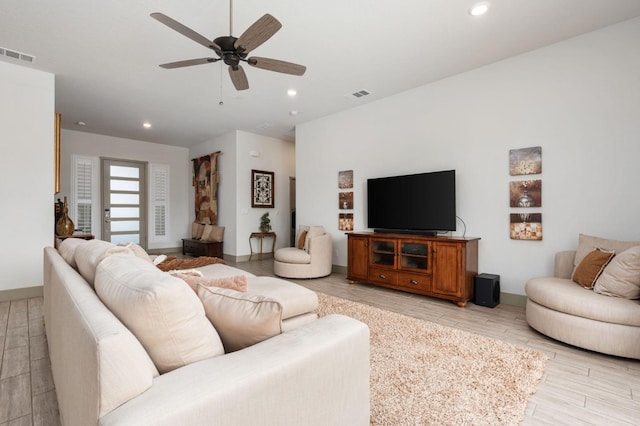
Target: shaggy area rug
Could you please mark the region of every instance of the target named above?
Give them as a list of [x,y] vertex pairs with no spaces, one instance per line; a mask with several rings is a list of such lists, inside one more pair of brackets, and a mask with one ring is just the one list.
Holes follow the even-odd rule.
[[319,316],[335,313],[346,315],[366,323],[370,327],[371,341],[371,376],[370,380],[371,424],[378,425],[517,425],[523,420],[528,398],[533,394],[546,366],[547,356],[534,350],[398,314],[362,304],[318,293],[320,301]]

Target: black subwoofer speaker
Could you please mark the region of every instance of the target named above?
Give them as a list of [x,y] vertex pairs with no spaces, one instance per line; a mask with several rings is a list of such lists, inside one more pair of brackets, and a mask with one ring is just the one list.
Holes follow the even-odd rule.
[[474,284],[474,304],[492,308],[499,304],[500,300],[500,275],[488,274],[483,273],[476,276]]

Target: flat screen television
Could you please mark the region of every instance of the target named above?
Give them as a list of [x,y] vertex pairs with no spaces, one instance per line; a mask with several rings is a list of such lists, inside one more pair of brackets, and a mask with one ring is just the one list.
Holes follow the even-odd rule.
[[377,232],[411,233],[436,235],[437,233],[456,230],[456,209],[455,170],[443,171],[367,179],[367,188],[368,227]]

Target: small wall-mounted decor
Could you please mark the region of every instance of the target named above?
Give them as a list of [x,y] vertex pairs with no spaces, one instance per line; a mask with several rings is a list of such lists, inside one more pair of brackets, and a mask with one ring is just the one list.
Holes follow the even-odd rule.
[[252,170],[252,207],[273,208],[274,206],[274,172],[263,171],[259,170]]
[[339,172],[338,181],[338,185],[340,189],[348,189],[353,188],[353,170],[348,170],[346,171],[341,171]]
[[542,240],[542,213],[520,213],[518,214],[510,214],[510,238],[516,240]]
[[540,180],[524,180],[522,181],[514,181],[510,182],[510,207],[520,207],[524,208],[535,207],[542,207],[541,189],[542,181]]
[[351,213],[343,213],[339,214],[339,230],[344,231],[353,231],[354,229],[353,214]]
[[349,209],[353,209],[353,192],[340,192],[339,195],[339,209],[345,210]]
[[520,149],[513,149],[509,151],[509,169],[510,175],[514,176],[521,175],[538,174],[542,173],[542,167],[541,146],[536,147],[532,147]]

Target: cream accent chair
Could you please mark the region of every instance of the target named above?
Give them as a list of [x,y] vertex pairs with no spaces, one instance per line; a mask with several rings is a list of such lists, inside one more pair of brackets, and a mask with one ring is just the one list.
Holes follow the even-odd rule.
[[332,268],[332,236],[324,231],[323,226],[300,226],[296,240],[297,244],[296,247],[291,247],[281,248],[275,251],[274,272],[277,276],[288,278],[316,278],[330,275]]
[[[614,266],[616,258],[622,259],[626,258],[625,252],[637,256],[640,241],[617,241],[580,234],[577,250],[558,251],[555,256],[554,277],[531,278],[524,287],[527,297],[526,318],[529,325],[541,333],[560,341],[579,347],[607,354],[635,359],[640,359],[640,300],[601,294],[597,290],[586,289],[571,280],[575,269],[591,250],[600,249],[617,252],[615,256],[603,272],[602,277],[610,266]],[[635,267],[636,275],[639,267],[636,262]]]

